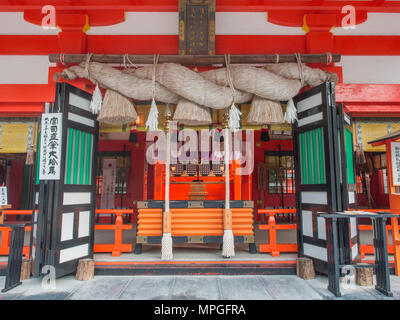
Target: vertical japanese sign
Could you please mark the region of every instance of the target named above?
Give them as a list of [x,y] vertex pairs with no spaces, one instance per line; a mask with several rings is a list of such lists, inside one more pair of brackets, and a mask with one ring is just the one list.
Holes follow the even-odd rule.
[[61,153],[62,139],[62,113],[44,113],[42,116],[41,129],[40,152],[39,175],[39,180],[59,180],[60,178]]
[[7,187],[0,187],[0,205],[7,205],[8,203],[7,191]]
[[103,171],[101,195],[101,209],[114,209],[115,205],[115,193],[116,177],[117,163],[117,159],[103,159]]
[[393,185],[394,186],[400,186],[400,142],[391,142],[391,151],[392,165]]
[[179,52],[182,56],[186,54],[193,55],[215,55],[215,0],[179,0]]

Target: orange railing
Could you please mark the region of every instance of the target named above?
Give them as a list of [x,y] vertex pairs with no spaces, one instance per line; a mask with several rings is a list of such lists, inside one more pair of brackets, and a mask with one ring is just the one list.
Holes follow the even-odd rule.
[[[269,230],[268,240],[268,244],[260,244],[259,251],[270,253],[274,257],[279,256],[281,252],[297,252],[297,244],[293,243],[287,244],[277,244],[277,230],[293,230],[297,229],[297,224],[276,224],[276,214],[291,214],[296,213],[296,209],[261,209],[257,211],[260,214],[264,214],[269,216],[267,225],[259,225],[260,230]],[[366,254],[374,254],[374,244],[360,244],[359,247],[361,259],[365,259]],[[388,254],[394,254],[394,245],[389,243],[389,231],[393,230],[393,225],[386,225],[386,232],[388,248]],[[359,209],[359,211],[378,212],[391,212],[390,209]],[[358,225],[358,229],[364,231],[372,231],[373,229],[372,225]]]
[[[368,254],[374,254],[374,245],[372,244],[360,244],[359,246],[360,256],[361,254],[361,259],[365,259],[365,255]],[[386,226],[386,230],[387,248],[388,254],[393,254],[394,252],[394,248],[393,244],[389,244],[389,230],[392,231],[392,225],[388,225]],[[358,225],[358,229],[361,231],[373,231],[373,226],[371,225]],[[361,211],[374,212],[391,212],[391,210],[389,209],[364,209]]]
[[260,244],[259,248],[259,252],[265,252],[269,253],[274,257],[278,257],[281,252],[292,252],[297,253],[297,243],[281,244],[277,244],[277,230],[296,230],[297,226],[296,224],[276,224],[275,214],[291,214],[296,213],[296,209],[261,209],[257,211],[260,214],[268,214],[268,224],[264,225],[265,224],[259,225],[259,230],[268,230],[268,244]]
[[[11,228],[9,227],[4,226],[0,226],[1,237],[0,254],[1,255],[8,255],[9,253],[10,248],[11,232]],[[4,210],[3,212],[5,216],[10,215],[31,215],[33,211],[29,210]],[[29,246],[23,246],[23,255],[27,258],[29,258],[29,250],[30,250]],[[24,231],[29,231],[31,230],[31,226],[26,226]]]
[[[113,256],[118,256],[122,253],[127,252],[132,252],[132,244],[123,243],[123,230],[132,230],[132,224],[123,224],[123,215],[135,214],[133,209],[96,209],[96,215],[106,214],[115,215],[115,219],[114,223],[106,224],[95,224],[95,230],[114,230],[114,242],[94,245],[94,253],[104,253],[111,252]],[[296,213],[296,209],[259,209],[258,214],[268,215],[268,224],[261,224],[258,226],[260,230],[268,230],[268,243],[259,245],[259,252],[264,252],[269,253],[274,257],[279,256],[281,252],[297,252],[297,243],[277,243],[277,230],[297,230],[297,224],[276,224],[276,214],[291,214]],[[2,225],[0,228],[1,236],[0,255],[9,255],[9,248],[11,232],[11,228]],[[374,244],[359,244],[361,258],[364,259],[367,254],[374,254]],[[4,215],[32,215],[32,210],[4,210]],[[388,250],[388,254],[394,254],[394,245],[389,243],[389,231],[393,231],[393,225],[386,225],[386,231]],[[359,225],[358,228],[361,231],[373,231],[372,225]],[[390,212],[390,209],[360,209],[361,211],[378,212]],[[23,246],[23,254],[29,258],[29,246]],[[395,224],[395,234],[399,233],[399,229],[397,224]],[[24,231],[30,231],[31,227],[27,226]]]
[[[111,252],[113,256],[118,256],[124,252],[132,252],[132,244],[127,244],[123,243],[123,230],[132,230],[133,226],[130,224],[123,224],[123,215],[135,213],[132,209],[96,209],[96,215],[105,214],[115,215],[115,223],[107,224],[95,224],[95,230],[114,230],[114,239],[113,243],[97,244],[94,245],[94,253],[102,253]],[[1,235],[0,256],[9,254],[11,234],[11,228],[2,225],[0,228]],[[4,215],[32,215],[32,210],[4,210]],[[23,253],[27,259],[29,257],[29,246],[23,246]],[[27,226],[24,231],[30,231],[32,227]]]
[[123,230],[132,230],[133,227],[132,224],[123,224],[123,214],[133,214],[133,209],[96,209],[96,215],[103,214],[114,214],[116,217],[114,224],[99,224],[95,225],[95,230],[114,230],[114,242],[109,244],[94,244],[94,253],[104,253],[111,252],[113,256],[120,256],[124,252],[132,252],[132,244],[127,244],[123,243]]

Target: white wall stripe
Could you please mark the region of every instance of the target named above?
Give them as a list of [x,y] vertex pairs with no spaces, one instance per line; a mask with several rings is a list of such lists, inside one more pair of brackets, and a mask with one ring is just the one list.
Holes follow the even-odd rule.
[[400,65],[400,56],[342,56],[340,65],[343,67],[343,83],[366,84],[396,84],[400,83]]
[[46,29],[36,25],[30,23],[24,20],[24,16],[23,12],[0,12],[0,35],[57,35],[60,30],[58,28],[52,29]]
[[216,12],[216,34],[219,35],[304,35],[305,31],[300,27],[287,27],[274,24],[267,21],[267,12]]
[[400,13],[368,13],[367,21],[361,24],[356,25],[354,29],[334,28],[332,32],[335,35],[400,35]]
[[[174,35],[178,34],[178,12],[126,12],[125,21],[115,25],[99,27],[90,27],[86,34],[95,35],[130,34],[144,35],[149,34],[170,35]],[[277,25],[267,22],[267,12],[216,12],[216,34],[223,34],[227,35],[236,34],[248,34],[295,35],[301,35],[305,34],[304,30],[300,27],[289,27]],[[332,29],[333,35],[400,35],[400,13],[369,13],[367,21],[358,25],[353,29],[346,29],[339,27]],[[0,12],[0,34],[31,35],[54,35],[58,33],[60,29],[45,29],[41,27],[30,23],[24,20],[22,12]]]
[[48,84],[48,69],[49,65],[48,56],[44,55],[0,55],[0,84]]

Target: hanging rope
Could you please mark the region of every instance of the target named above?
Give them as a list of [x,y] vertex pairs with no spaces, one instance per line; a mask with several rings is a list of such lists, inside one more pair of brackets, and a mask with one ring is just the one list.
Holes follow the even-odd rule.
[[126,61],[128,61],[131,67],[138,68],[137,64],[136,66],[131,60],[130,61],[129,54],[124,54],[123,57],[123,62],[125,70],[127,67]]
[[90,67],[90,61],[93,55],[92,53],[88,53],[86,56],[85,64],[85,68],[84,69],[88,79],[90,79],[96,84],[89,107],[89,108],[93,114],[97,114],[100,112],[103,100],[103,98],[100,90],[98,86],[98,81],[94,80],[91,79],[90,74],[89,65]]
[[[293,99],[290,99],[287,104],[286,111],[284,116],[284,120],[288,123],[294,124],[293,123],[298,120],[297,115],[297,110],[294,104]],[[301,87],[305,86],[304,71],[304,67],[301,61],[301,57],[299,53],[295,53],[296,61],[297,59],[297,64],[299,71]]]
[[233,132],[237,132],[240,128],[240,118],[242,113],[239,110],[235,105],[236,92],[233,84],[230,66],[230,55],[225,54],[225,60],[226,66],[227,78],[232,94],[232,104],[229,111],[229,129]]
[[156,69],[159,58],[159,54],[155,55],[154,56],[154,60],[152,74],[152,101],[150,110],[148,118],[146,124],[146,128],[149,128],[149,130],[153,131],[158,129],[158,111],[157,106],[155,101],[156,87],[156,83],[155,79],[156,75]]

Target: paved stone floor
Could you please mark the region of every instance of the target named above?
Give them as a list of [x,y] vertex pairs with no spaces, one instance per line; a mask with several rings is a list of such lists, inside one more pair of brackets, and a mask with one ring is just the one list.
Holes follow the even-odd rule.
[[[0,300],[22,299],[37,300],[96,300],[100,299],[113,300],[145,300],[149,299],[182,300],[192,299],[207,300],[222,299],[235,300],[328,300],[337,299],[327,289],[327,278],[319,275],[313,280],[306,281],[291,275],[269,275],[267,276],[129,276],[97,276],[92,280],[83,282],[75,280],[74,276],[69,276],[56,280],[54,289],[47,289],[42,286],[41,279],[31,279],[23,281],[23,284],[5,293],[0,293]],[[400,300],[400,277],[391,276],[391,285],[394,298],[389,298],[379,293],[372,287],[366,287],[354,286],[346,289],[342,287],[342,297],[338,300]],[[0,276],[0,288],[4,287],[5,278]]]

